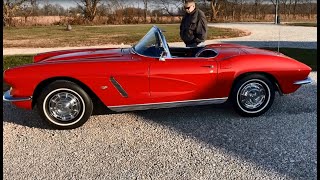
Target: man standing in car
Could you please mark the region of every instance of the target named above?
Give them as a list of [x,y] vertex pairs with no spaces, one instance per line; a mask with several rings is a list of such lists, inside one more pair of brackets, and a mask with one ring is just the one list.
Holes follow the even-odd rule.
[[203,44],[207,36],[207,22],[205,14],[199,9],[197,8],[196,7],[194,0],[185,0],[184,8],[186,12],[186,13],[183,18],[180,27],[180,36],[182,40],[183,40],[187,47],[196,47]]

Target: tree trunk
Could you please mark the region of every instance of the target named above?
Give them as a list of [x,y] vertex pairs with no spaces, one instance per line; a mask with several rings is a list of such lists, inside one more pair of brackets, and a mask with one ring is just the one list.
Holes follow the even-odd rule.
[[217,15],[220,9],[220,4],[218,4],[217,0],[212,0],[211,3],[212,16],[211,21],[212,21],[214,20],[212,19],[217,20]]
[[239,20],[242,21],[243,19],[243,0],[241,0],[240,7]]
[[296,0],[294,1],[293,14],[293,18],[296,19],[296,9],[298,0]]
[[147,22],[147,6],[148,0],[144,0],[144,20],[146,24]]
[[288,12],[287,15],[289,18],[290,19],[291,12],[292,0],[289,0],[289,2],[288,11],[286,12]]
[[98,3],[102,0],[81,0],[82,4],[84,5],[82,6],[78,4],[82,10],[84,14],[84,18],[89,21],[93,21],[96,15],[97,11],[97,7]]
[[21,0],[17,1],[17,0],[13,2],[8,0],[6,2],[3,0],[3,25],[6,26],[12,26],[13,24],[13,18],[15,14],[16,11],[19,10],[20,6],[25,2],[28,0]]
[[308,15],[309,21],[312,17],[312,1],[310,0],[308,0],[309,4],[309,17]]

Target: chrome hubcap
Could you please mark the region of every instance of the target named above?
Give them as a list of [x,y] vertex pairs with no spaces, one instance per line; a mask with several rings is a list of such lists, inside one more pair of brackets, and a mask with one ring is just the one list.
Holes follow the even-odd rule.
[[259,83],[258,83],[253,82],[248,84],[240,91],[239,100],[244,107],[250,109],[254,109],[259,107],[265,100],[266,96],[266,92],[264,87]]
[[81,108],[81,104],[79,98],[76,96],[70,93],[66,92],[60,92],[51,97],[51,98],[48,105],[49,111],[52,116],[61,121],[70,121],[74,119],[79,113]]

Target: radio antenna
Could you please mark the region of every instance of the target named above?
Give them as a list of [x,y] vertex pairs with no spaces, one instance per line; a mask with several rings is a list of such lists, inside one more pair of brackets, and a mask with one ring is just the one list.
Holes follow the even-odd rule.
[[278,30],[278,52],[279,54],[280,44],[280,26],[281,26],[279,22],[279,24],[278,27],[279,25]]
[[280,42],[280,19],[278,15],[278,6],[279,0],[276,0],[276,4],[275,11],[276,12],[275,21],[276,21],[275,24],[279,26],[278,29],[278,52],[279,54]]

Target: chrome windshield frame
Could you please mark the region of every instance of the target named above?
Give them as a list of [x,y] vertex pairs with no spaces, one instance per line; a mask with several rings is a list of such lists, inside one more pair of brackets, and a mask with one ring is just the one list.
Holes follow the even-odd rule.
[[[165,59],[166,58],[172,58],[171,54],[169,50],[169,47],[165,38],[161,30],[161,29],[154,25],[153,25],[151,29],[148,32],[152,29],[155,29],[159,37],[160,42],[158,43],[161,43],[166,53]],[[153,56],[148,56],[141,54],[136,51],[134,47],[143,39],[145,38],[148,33],[146,33],[144,37],[139,40],[139,42],[131,47],[130,50],[132,53],[142,55],[140,56],[151,57]]]
[[161,29],[154,25],[152,26],[157,29],[158,33],[158,34],[160,37],[160,39],[164,49],[166,52],[167,53],[165,57],[168,58],[172,58],[169,48],[169,47],[164,35],[163,34]]

